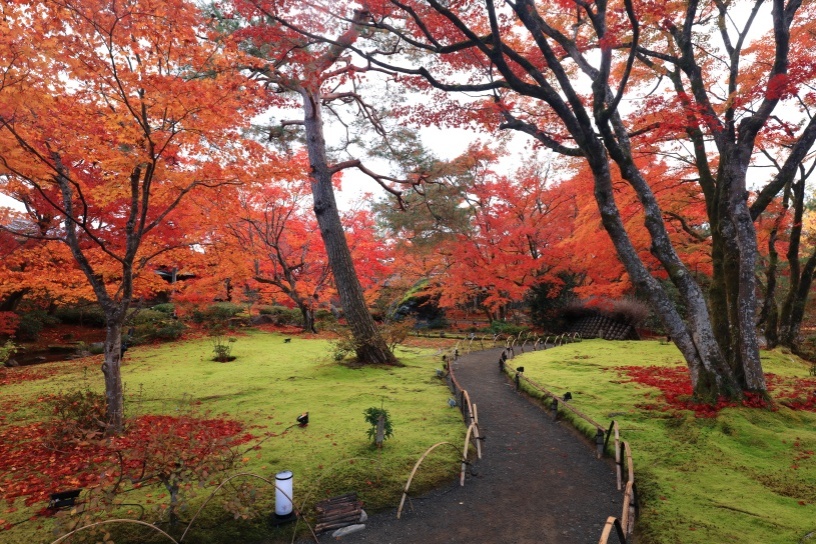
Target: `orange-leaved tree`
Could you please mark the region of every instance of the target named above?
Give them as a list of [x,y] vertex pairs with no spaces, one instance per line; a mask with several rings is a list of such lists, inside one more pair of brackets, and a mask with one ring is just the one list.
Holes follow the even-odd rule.
[[3,73],[0,91],[0,171],[5,195],[37,195],[45,206],[39,213],[50,218],[39,237],[65,242],[105,312],[107,326],[103,370],[105,380],[108,432],[119,433],[123,426],[123,396],[121,374],[121,330],[140,274],[154,257],[176,246],[194,242],[185,239],[179,209],[186,194],[196,188],[238,182],[241,162],[250,159],[251,147],[244,146],[237,130],[254,111],[244,91],[245,81],[234,72],[231,46],[226,42],[208,38],[209,31],[195,4],[183,0],[75,1],[11,2],[3,3],[0,24],[0,69]]
[[304,332],[315,332],[315,312],[322,303],[326,303],[331,291],[331,272],[322,239],[313,214],[308,205],[311,201],[308,184],[298,177],[291,181],[268,181],[239,196],[240,205],[230,219],[222,226],[236,245],[242,249],[247,266],[251,267],[248,276],[263,286],[269,286],[289,299],[301,313]]
[[429,180],[435,181],[421,194],[412,193],[405,196],[407,210],[399,210],[380,205],[378,211],[399,245],[400,252],[411,262],[421,265],[421,274],[430,280],[425,291],[438,297],[440,306],[446,308],[475,303],[492,320],[505,318],[509,305],[521,303],[533,286],[552,281],[559,283],[556,274],[564,270],[562,244],[572,229],[573,199],[549,187],[549,172],[533,162],[524,164],[509,176],[498,175],[493,169],[498,158],[496,153],[480,145],[473,145],[461,156],[451,161],[437,161],[430,170]]

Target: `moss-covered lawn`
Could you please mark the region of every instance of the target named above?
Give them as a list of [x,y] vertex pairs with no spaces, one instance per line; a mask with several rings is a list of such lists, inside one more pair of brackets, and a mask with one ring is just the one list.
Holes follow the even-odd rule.
[[[642,499],[637,541],[643,544],[669,543],[706,544],[732,542],[778,544],[816,542],[816,412],[788,407],[804,404],[813,410],[816,380],[809,376],[810,364],[782,352],[763,352],[762,359],[776,403],[776,409],[727,406],[715,414],[693,409],[682,390],[672,391],[672,380],[684,380],[682,356],[673,345],[664,345],[657,341],[619,342],[592,340],[517,356],[510,366],[524,366],[526,376],[559,395],[572,392],[572,405],[604,425],[617,419],[623,440],[628,441],[633,451],[635,478]],[[673,402],[659,388],[632,380],[634,375],[651,376],[655,383],[661,383]]]
[[[233,347],[234,362],[222,363],[212,362],[212,343],[207,339],[135,348],[127,352],[123,368],[127,415],[193,413],[238,420],[260,440],[269,432],[283,435],[265,439],[258,450],[249,453],[240,469],[274,479],[274,474],[285,469],[294,471],[295,504],[310,504],[323,498],[356,490],[370,509],[397,506],[403,485],[418,457],[430,446],[443,440],[461,444],[466,432],[458,410],[448,407],[449,392],[435,372],[441,361],[432,349],[401,350],[397,353],[404,366],[389,368],[351,368],[334,362],[329,341],[294,338],[286,344],[283,336],[258,331],[239,336]],[[45,416],[41,399],[50,394],[89,386],[101,391],[100,357],[7,370],[0,376],[2,403],[1,429],[10,429],[40,421]],[[0,540],[5,543],[51,542],[50,519],[25,520],[45,504],[26,507],[21,499],[0,505]],[[184,541],[197,542],[232,542],[274,538],[265,521],[227,523],[220,510],[212,509]],[[419,473],[415,485],[420,489],[450,478],[459,470],[454,448],[434,454]],[[395,432],[381,451],[371,448],[362,411],[373,406],[389,410]],[[153,495],[151,501],[162,501],[162,490],[156,487],[129,494],[129,503],[147,499],[146,492]],[[274,511],[272,491],[259,484],[266,512]],[[291,427],[300,413],[309,411],[309,424],[305,428]],[[291,526],[279,532],[284,541],[291,537]],[[29,375],[38,379],[20,381],[11,375]],[[15,478],[8,474],[0,474],[0,479]]]

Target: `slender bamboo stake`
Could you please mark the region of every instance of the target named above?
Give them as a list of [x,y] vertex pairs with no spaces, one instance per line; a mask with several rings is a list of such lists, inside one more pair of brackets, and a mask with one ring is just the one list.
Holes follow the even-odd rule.
[[454,445],[449,442],[439,442],[428,449],[419,459],[415,465],[406,483],[402,497],[397,512],[397,519],[400,519],[401,514],[410,485],[419,467],[429,453],[439,446],[446,444],[456,448]]
[[114,523],[131,523],[145,526],[150,528],[167,537],[171,541],[176,544],[179,543],[168,534],[152,524],[140,520],[122,519],[113,519],[111,520],[104,520],[80,527],[64,535],[53,541],[51,544],[56,544],[77,533],[97,526]]
[[475,423],[471,423],[468,427],[465,438],[462,456],[461,468],[460,475],[460,486],[464,486],[467,463],[468,451],[470,443],[470,438],[473,433],[475,427]]
[[622,467],[621,444],[620,440],[619,427],[616,421],[614,424],[615,450],[615,455],[617,483],[617,489],[620,490],[622,489]]
[[623,440],[624,449],[627,461],[628,471],[628,482],[634,482],[634,472],[632,456],[631,450],[627,442]]

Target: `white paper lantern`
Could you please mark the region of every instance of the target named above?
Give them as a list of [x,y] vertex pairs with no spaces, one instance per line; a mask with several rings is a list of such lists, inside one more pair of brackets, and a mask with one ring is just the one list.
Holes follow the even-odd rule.
[[293,473],[290,471],[283,471],[276,474],[275,510],[276,517],[287,517],[291,515],[293,510],[292,497],[293,499]]

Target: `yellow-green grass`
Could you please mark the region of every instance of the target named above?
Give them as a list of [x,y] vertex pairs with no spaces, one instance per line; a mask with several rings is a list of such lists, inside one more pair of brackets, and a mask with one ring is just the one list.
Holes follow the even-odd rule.
[[[296,505],[311,505],[323,498],[356,490],[369,509],[396,507],[408,475],[420,455],[433,444],[447,440],[460,448],[466,432],[459,412],[446,404],[450,394],[434,370],[442,365],[432,349],[402,350],[397,352],[403,367],[353,368],[334,362],[329,341],[294,338],[287,344],[280,335],[251,331],[233,343],[233,363],[212,362],[212,345],[208,339],[134,348],[127,352],[123,369],[128,415],[182,413],[193,408],[199,415],[224,416],[243,422],[260,439],[265,432],[282,433],[303,412],[309,412],[309,424],[304,428],[295,426],[282,435],[264,440],[259,450],[248,453],[240,471],[255,473],[272,480],[278,471],[293,470]],[[3,386],[3,401],[19,399],[18,410],[7,416],[6,425],[27,424],[44,418],[42,406],[28,401],[52,393],[90,386],[102,390],[101,359],[95,358],[77,362],[55,363],[19,371],[40,371],[46,368],[59,368],[59,373],[47,379]],[[269,530],[265,522],[225,522],[220,509],[207,509],[207,515],[184,540],[194,542],[227,542],[274,538],[277,533]],[[458,468],[458,455],[453,447],[437,449],[419,471],[414,485],[418,492],[451,478]],[[393,422],[394,434],[380,451],[371,447],[363,411],[372,406],[387,408]],[[0,534],[0,541],[9,543],[51,542],[48,520],[22,523]],[[10,524],[26,518],[43,504],[28,510],[17,500],[18,511],[0,514]],[[274,490],[257,480],[266,513],[274,511]],[[154,501],[163,490],[156,488],[128,494],[128,502],[139,502],[150,492]],[[209,493],[207,489],[191,502],[193,509]],[[291,526],[278,532],[285,540],[291,536]]]
[[[685,364],[677,348],[655,341],[619,342],[592,340],[516,356],[510,367],[524,366],[524,375],[558,395],[571,391],[573,406],[606,427],[613,419],[619,423],[622,438],[630,444],[633,454],[635,479],[640,495],[641,514],[637,529],[640,544],[754,542],[786,544],[816,542],[816,456],[806,454],[816,449],[816,412],[794,411],[780,404],[777,410],[740,407],[725,408],[714,418],[701,418],[687,410],[644,409],[647,404],[660,408],[663,397],[658,389],[629,381],[628,376],[613,369],[617,367],[658,365],[668,368]],[[764,370],[780,376],[807,378],[810,364],[778,350],[761,354]],[[576,420],[576,425],[593,437],[596,430],[590,425]],[[563,417],[572,419],[571,413],[563,411]]]

